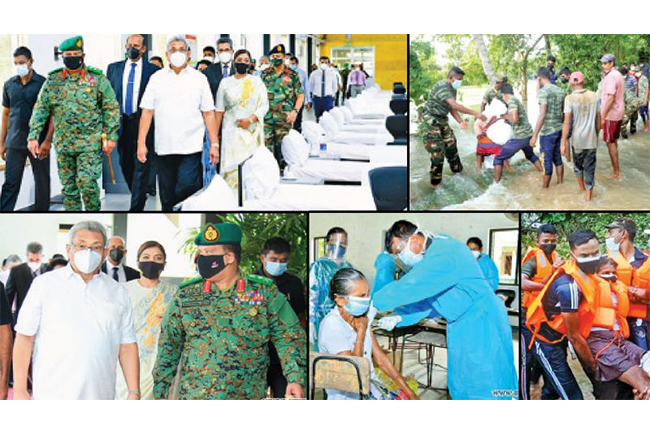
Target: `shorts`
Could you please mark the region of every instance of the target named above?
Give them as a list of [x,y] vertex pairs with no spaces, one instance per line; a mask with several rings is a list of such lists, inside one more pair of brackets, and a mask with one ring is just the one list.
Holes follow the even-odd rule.
[[[597,357],[598,372],[597,379],[604,382],[614,380],[634,366],[639,366],[641,359],[645,355],[645,350],[618,335],[615,335],[614,331],[602,331],[592,331],[587,339],[587,343],[594,357]],[[613,344],[611,340],[615,340]]]
[[561,131],[556,132],[548,135],[541,136],[540,138],[541,156],[542,164],[544,168],[544,174],[548,176],[552,175],[553,170],[553,166],[562,166],[563,164],[561,153]]
[[603,132],[603,140],[607,143],[611,143],[616,142],[620,138],[620,134],[622,125],[622,120],[614,121],[606,120],[604,125]]
[[648,105],[643,105],[639,107],[639,113],[641,116],[643,121],[646,122],[648,118]]

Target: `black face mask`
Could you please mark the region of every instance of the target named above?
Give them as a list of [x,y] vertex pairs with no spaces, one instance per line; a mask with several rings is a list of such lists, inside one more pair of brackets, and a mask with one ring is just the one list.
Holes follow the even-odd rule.
[[161,273],[164,269],[165,265],[164,263],[159,263],[151,261],[147,261],[143,262],[139,262],[139,269],[141,270],[144,277],[150,279],[154,280],[159,278]]
[[140,51],[139,49],[134,47],[130,47],[127,51],[127,54],[130,60],[135,60],[139,57],[140,53]]
[[75,70],[80,69],[83,63],[83,57],[81,56],[69,56],[63,58],[64,65],[69,69],[71,70]]
[[576,260],[576,263],[580,270],[586,274],[595,274],[598,268],[599,263],[600,261],[600,257],[596,257],[591,260],[581,263]]
[[245,74],[248,72],[250,65],[246,63],[234,63],[234,66],[236,73],[241,74]]
[[569,80],[565,77],[562,77],[561,80],[562,83],[567,83],[568,81]]
[[544,252],[546,256],[550,257],[551,256],[553,251],[555,251],[556,247],[556,244],[542,244],[541,246],[540,244],[540,249]]
[[206,256],[200,255],[198,259],[198,266],[199,274],[205,279],[209,279],[213,277],[225,269],[224,255],[216,255]]
[[124,251],[120,249],[116,248],[111,250],[109,254],[111,259],[116,263],[120,263],[122,260],[124,256]]

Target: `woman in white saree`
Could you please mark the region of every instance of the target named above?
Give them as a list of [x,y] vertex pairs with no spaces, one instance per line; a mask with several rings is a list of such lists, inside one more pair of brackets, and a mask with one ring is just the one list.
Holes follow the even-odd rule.
[[237,171],[237,166],[253,154],[257,148],[264,146],[264,117],[269,108],[267,89],[259,77],[248,74],[252,57],[248,51],[243,49],[236,52],[234,58],[235,75],[222,79],[216,97],[217,128],[222,127],[220,170],[221,175],[231,188],[236,190],[238,186]]

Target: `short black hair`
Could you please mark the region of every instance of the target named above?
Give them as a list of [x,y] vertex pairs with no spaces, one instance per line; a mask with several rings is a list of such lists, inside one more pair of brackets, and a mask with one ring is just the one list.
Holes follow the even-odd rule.
[[52,259],[50,263],[47,266],[47,270],[48,272],[54,270],[56,266],[62,266],[64,267],[68,265],[68,261],[64,258],[62,257],[59,257]]
[[454,66],[449,70],[448,77],[448,78],[457,75],[464,76],[465,74],[463,70],[460,67]]
[[234,47],[233,41],[231,38],[227,37],[221,37],[217,40],[216,45],[217,47],[221,44],[229,43],[231,49],[235,48]]
[[469,243],[473,243],[475,244],[481,249],[483,248],[483,244],[480,238],[476,237],[471,237],[467,240],[466,245],[469,245]]
[[242,250],[241,248],[241,244],[237,243],[234,243],[230,244],[222,244],[222,245],[226,251],[227,252],[232,252],[235,256],[237,264],[241,263],[241,254]]
[[149,59],[149,62],[151,62],[155,60],[158,61],[164,66],[164,62],[162,58],[158,56],[154,56]]
[[598,264],[598,269],[607,265],[611,265],[616,269],[618,265],[616,261],[606,255],[602,255]]
[[582,245],[588,242],[593,239],[599,240],[595,232],[591,230],[587,229],[576,229],[569,237],[569,245],[571,250],[578,246]]
[[214,47],[210,46],[207,46],[203,48],[203,52],[208,51],[215,55],[216,55],[216,51]]
[[28,244],[26,249],[27,253],[39,254],[43,252],[43,245],[37,242],[32,242]]
[[333,227],[327,232],[326,237],[326,242],[330,241],[332,236],[336,234],[344,234],[347,238],[348,234],[346,230],[340,227]]
[[538,227],[537,230],[537,237],[538,237],[542,234],[546,233],[547,234],[557,234],[557,230],[555,226],[552,224],[550,224],[546,223],[548,224],[543,224]]
[[564,75],[569,75],[571,74],[571,70],[566,66],[564,66],[560,71],[560,75],[566,74]]
[[327,60],[328,64],[330,61],[329,57],[325,56],[321,56],[319,59],[319,63],[322,60]]
[[547,61],[551,61],[556,62],[556,58],[552,55],[550,55],[547,57]]
[[514,91],[512,85],[507,83],[503,83],[505,84],[502,84],[501,90],[500,90],[502,94],[509,94],[514,95]]
[[628,67],[622,66],[619,72],[623,75],[625,75],[629,72],[627,68]]
[[291,56],[290,59],[290,61],[295,61],[298,66],[299,63],[299,59],[295,56]]
[[24,56],[28,59],[26,60],[32,60],[32,54],[31,50],[26,47],[22,46],[16,49],[13,54],[13,57]]
[[65,256],[61,254],[57,253],[52,256],[51,260],[60,259],[65,259]]
[[396,237],[400,239],[405,239],[409,237],[415,233],[417,229],[416,225],[408,221],[404,220],[399,220],[393,224],[390,228],[388,232],[389,240],[389,245],[392,244],[392,238]]
[[278,237],[274,237],[269,239],[264,243],[262,253],[263,255],[267,255],[271,251],[273,251],[280,254],[289,253],[291,252],[291,247],[288,241],[282,238]]
[[549,69],[545,67],[542,67],[537,70],[536,77],[538,77],[545,78],[550,80],[551,78],[550,70]]

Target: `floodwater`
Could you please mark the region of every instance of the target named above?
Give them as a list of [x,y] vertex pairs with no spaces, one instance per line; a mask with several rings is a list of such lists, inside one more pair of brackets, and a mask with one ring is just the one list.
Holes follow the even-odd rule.
[[[435,192],[429,185],[429,155],[414,134],[418,130],[415,123],[410,124],[410,201],[412,210],[442,209],[447,210],[467,209],[478,210],[650,210],[650,133],[643,133],[640,117],[637,126],[637,133],[626,140],[619,140],[619,157],[622,175],[621,181],[609,177],[612,171],[609,155],[601,134],[597,155],[596,181],[591,202],[585,202],[583,192],[579,190],[573,170],[573,164],[565,160],[564,183],[557,185],[555,171],[550,186],[546,191],[541,188],[542,176],[524,157],[521,151],[510,160],[512,171],[504,170],[500,184],[493,182],[494,170],[486,164],[480,172],[476,169],[475,158],[476,141],[471,123],[467,131],[461,131],[457,123],[451,117],[450,124],[457,139],[459,152],[464,168],[463,173],[453,174],[445,160],[442,185]],[[533,80],[528,86],[529,91],[528,114],[530,123],[534,127],[538,111],[535,93],[535,84]],[[464,94],[461,103],[477,107],[486,88],[480,89],[468,89]],[[539,140],[535,152],[539,157]]]

